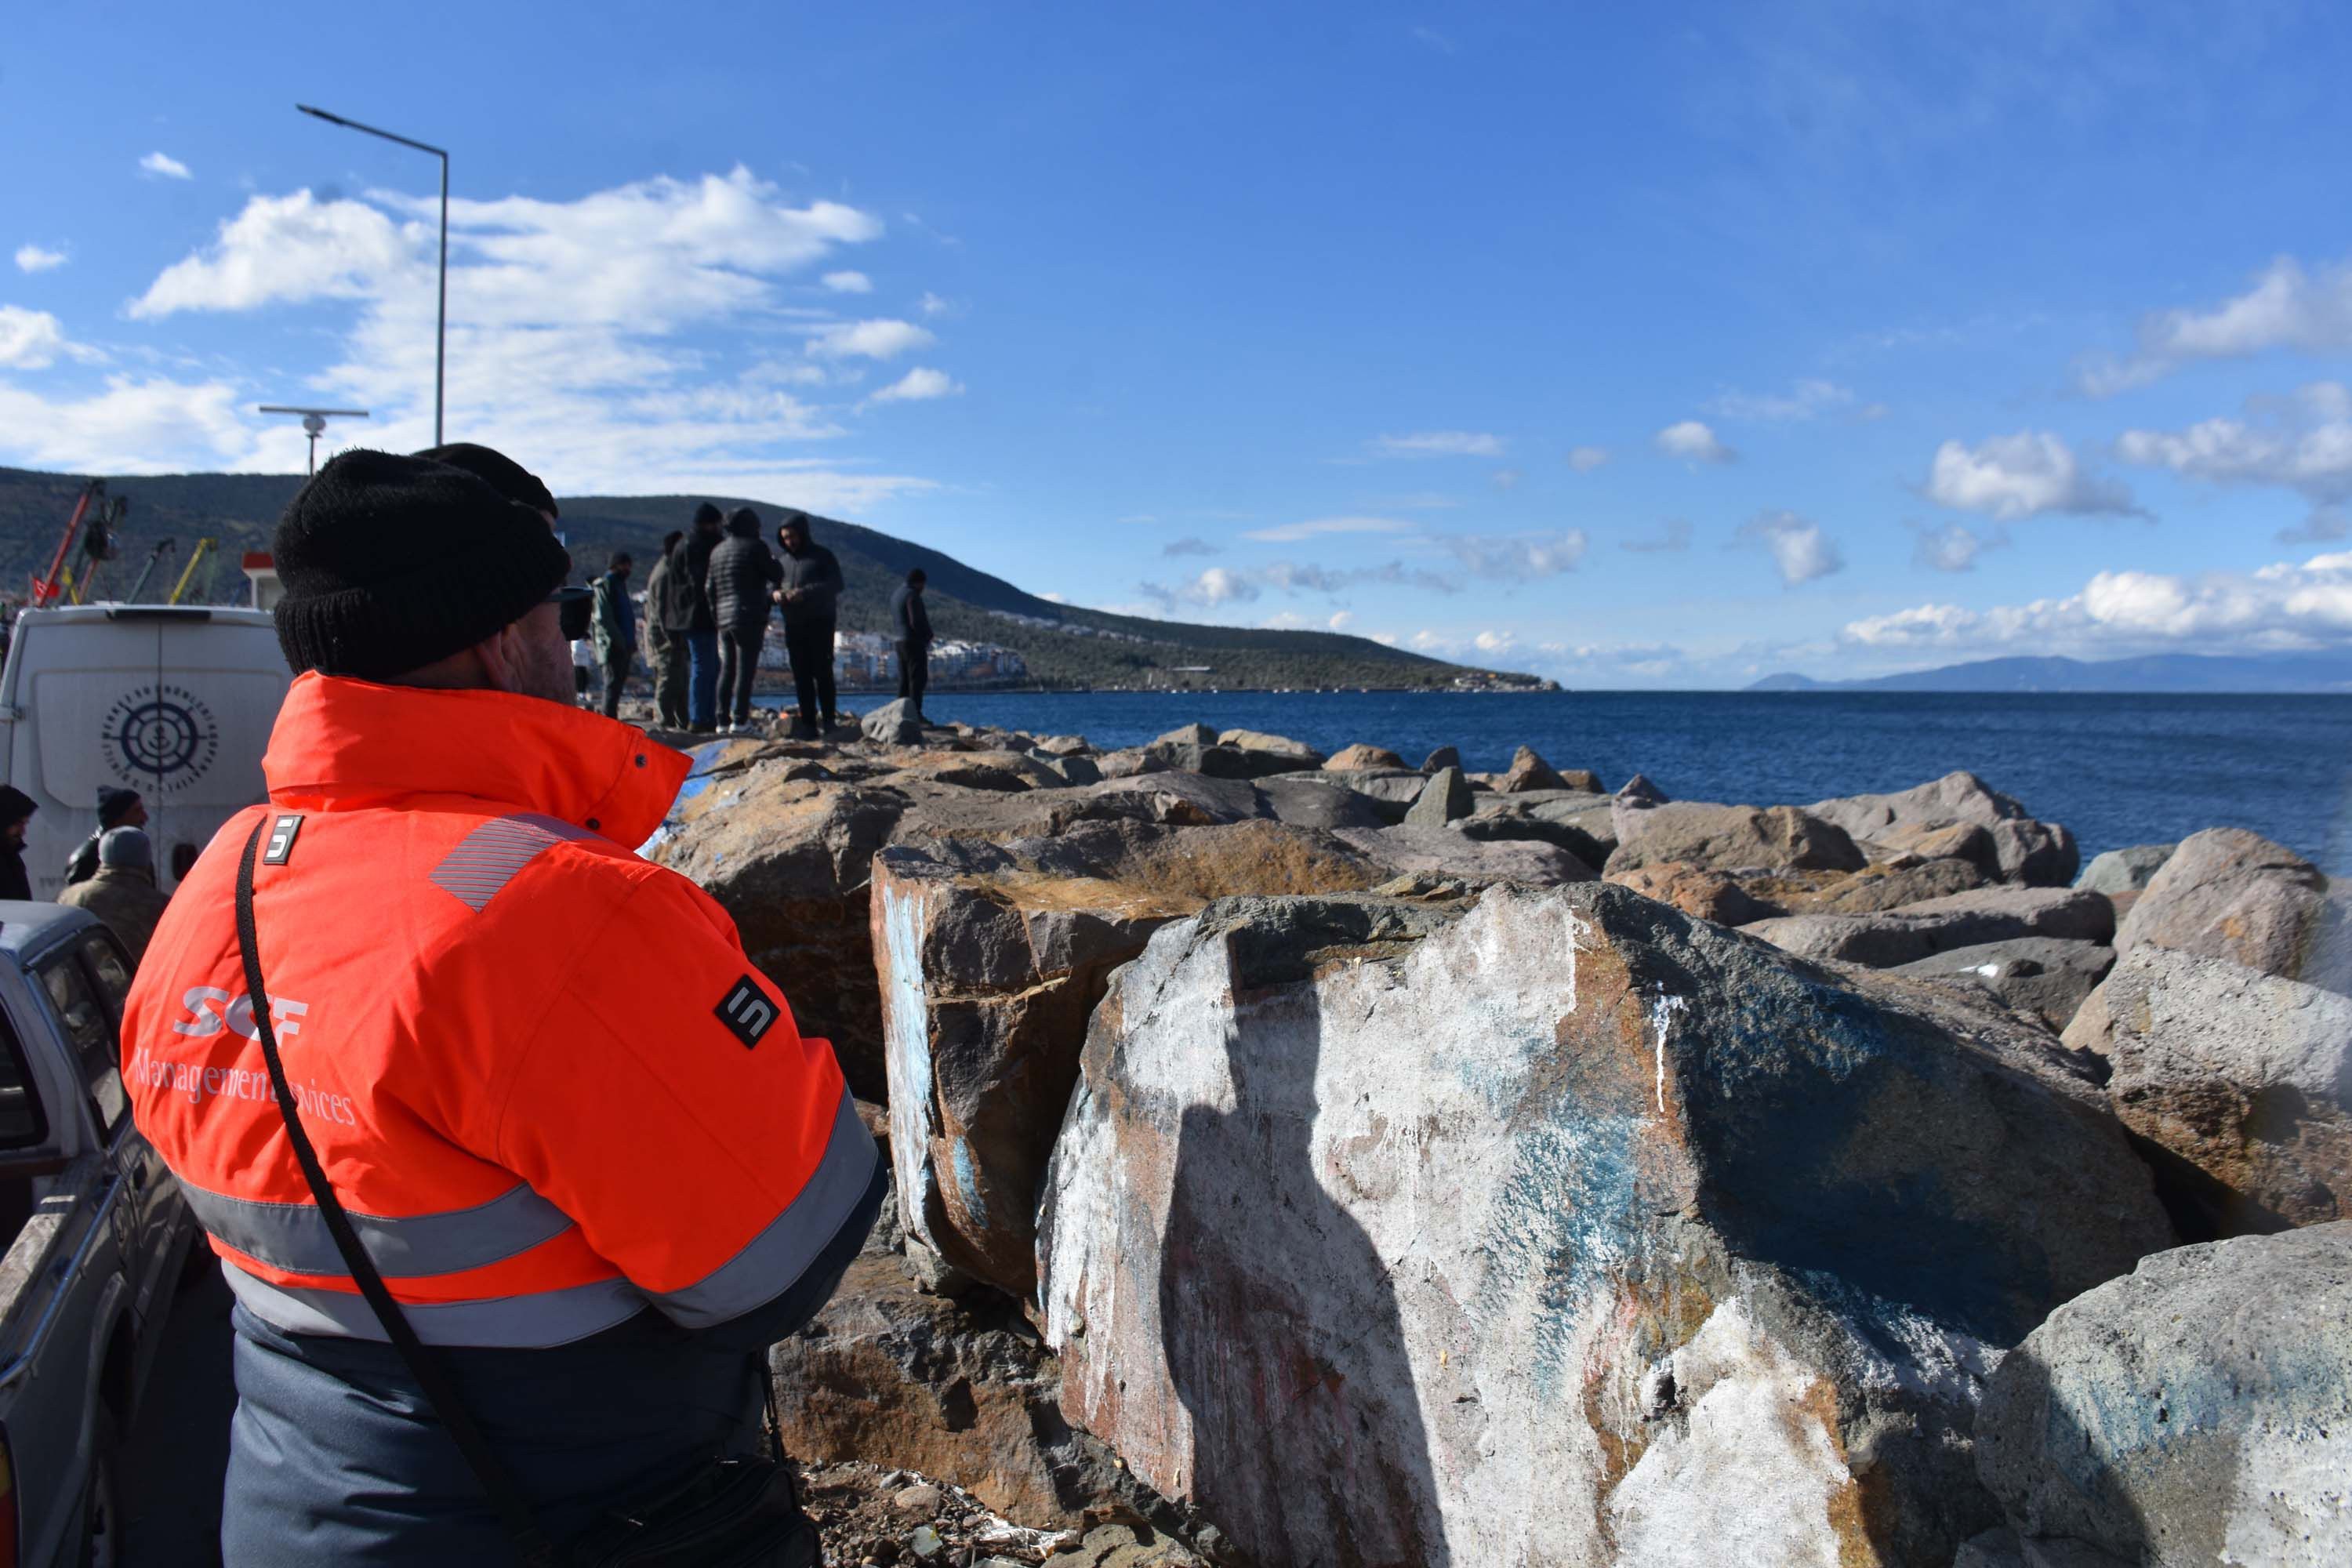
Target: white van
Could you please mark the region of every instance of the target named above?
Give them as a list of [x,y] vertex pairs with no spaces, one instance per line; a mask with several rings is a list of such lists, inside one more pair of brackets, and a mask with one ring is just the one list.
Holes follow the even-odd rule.
[[183,845],[199,852],[228,816],[267,795],[260,762],[290,679],[268,612],[247,608],[103,604],[24,612],[17,619],[0,679],[0,778],[37,802],[24,856],[34,898],[52,900],[62,889],[66,860],[97,826],[97,790],[101,784],[136,789],[145,799],[160,886],[173,888]]

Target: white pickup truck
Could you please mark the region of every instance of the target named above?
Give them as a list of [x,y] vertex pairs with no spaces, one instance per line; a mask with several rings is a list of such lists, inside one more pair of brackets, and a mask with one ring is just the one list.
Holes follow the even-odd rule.
[[173,1176],[134,1124],[120,1071],[119,1025],[132,971],[115,938],[86,912],[52,904],[0,901],[0,1237],[8,1243],[0,1262],[0,1568],[69,1568],[121,1562],[121,1514],[112,1462],[117,1436],[127,1427],[145,1384],[196,1227]]

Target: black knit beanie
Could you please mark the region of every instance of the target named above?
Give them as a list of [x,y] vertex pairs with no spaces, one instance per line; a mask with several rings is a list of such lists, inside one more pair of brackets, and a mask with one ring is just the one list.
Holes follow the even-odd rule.
[[273,535],[273,555],[285,593],[274,613],[279,642],[291,668],[381,680],[415,670],[484,640],[520,618],[570,575],[570,557],[541,516],[463,468],[425,458],[350,448],[332,458],[289,505]]
[[693,524],[698,530],[706,523],[719,524],[724,522],[724,514],[715,504],[706,501],[698,505],[693,517]]
[[480,479],[505,498],[553,516],[561,516],[557,502],[544,482],[505,454],[475,443],[455,443],[418,451],[415,456],[464,469]]
[[102,784],[96,786],[96,807],[101,830],[119,826],[121,819],[140,799],[139,791]]

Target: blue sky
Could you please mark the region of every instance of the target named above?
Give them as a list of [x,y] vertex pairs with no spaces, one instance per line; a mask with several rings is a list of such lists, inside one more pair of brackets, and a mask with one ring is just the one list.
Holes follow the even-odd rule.
[[2352,163],[2340,156],[2352,12],[2325,5],[2071,5],[1616,7],[727,7],[510,6],[17,8],[0,76],[0,463],[101,472],[300,468],[300,433],[255,404],[321,401],[374,411],[333,439],[413,447],[431,439],[434,162],[296,114],[298,99],[453,149],[450,436],[503,446],[564,492],[709,490],[801,505],[901,533],[1069,602],[1246,625],[1328,626],[1591,686],[1734,685],[1777,668],[1853,675],[2003,653],[2293,650],[2352,643]]

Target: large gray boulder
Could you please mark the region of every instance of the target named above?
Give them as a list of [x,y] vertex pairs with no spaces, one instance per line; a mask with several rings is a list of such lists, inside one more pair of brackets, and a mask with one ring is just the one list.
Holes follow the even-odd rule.
[[1570,770],[1571,776],[1563,774],[1530,747],[1523,745],[1517,748],[1507,770],[1495,786],[1499,793],[1509,795],[1540,791],[1554,792],[1574,789],[1601,795],[1598,777],[1588,770]]
[[1346,828],[1378,828],[1402,820],[1402,813],[1372,797],[1332,781],[1331,774],[1318,773],[1272,775],[1256,781],[1256,786],[1277,819],[1297,826],[1332,830]]
[[1383,864],[1391,873],[1450,880],[1480,889],[1504,882],[1533,888],[1593,880],[1595,873],[1581,859],[1555,845],[1538,841],[1490,841],[1470,837],[1456,825],[1444,828],[1408,825],[1375,829],[1340,829],[1336,837]]
[[923,725],[912,701],[907,699],[898,699],[878,707],[863,718],[859,727],[865,740],[877,744],[919,745],[924,738]]
[[2166,1194],[2187,1227],[2205,1236],[2227,1236],[2352,1218],[2352,999],[2218,959],[2144,945],[2126,953],[2066,1029],[2067,1044],[2105,1057],[2113,1071],[2107,1088],[2124,1124],[2155,1149]]
[[2028,1563],[2331,1568],[2352,1563],[2352,1222],[2188,1247],[2146,1258],[2134,1271],[2062,1306],[2001,1363],[1978,1416],[1978,1471],[2005,1510]]
[[1222,826],[1163,827],[1129,821],[1080,823],[1052,836],[998,844],[962,838],[887,847],[873,859],[872,944],[879,985],[898,1202],[906,1230],[959,1269],[1020,1298],[1034,1285],[1034,1215],[1039,1184],[1075,1080],[1087,1021],[1114,967],[1134,957],[1159,926],[1234,893],[1307,893],[1366,889],[1393,874],[1391,867],[1329,836],[1257,819]]
[[2150,879],[2116,933],[2119,951],[2152,945],[2221,958],[2265,973],[2347,991],[2347,957],[2343,921],[2326,896],[2326,880],[2309,862],[2287,848],[2242,828],[2207,828],[2184,839]]
[[1891,969],[1958,948],[2034,936],[2101,943],[2111,941],[2116,931],[2112,907],[2103,896],[2070,889],[1992,887],[1923,901],[1892,910],[1864,914],[1801,914],[1757,921],[1741,930],[1800,957]]
[[1849,872],[1782,873],[1747,879],[1750,893],[1780,905],[1787,913],[1863,914],[1898,909],[1986,887],[1990,879],[1974,860],[1954,858],[1917,860],[1906,856]]
[[1468,782],[1459,768],[1443,768],[1429,776],[1403,819],[1408,826],[1442,827],[1451,821],[1470,816],[1475,803]]
[[1964,992],[1986,996],[2012,1010],[2035,1016],[2054,1032],[2063,1031],[2116,963],[2115,949],[2094,942],[2032,937],[1958,948],[1894,968],[1895,974],[1939,983]]
[[1460,832],[1486,840],[1532,839],[1557,845],[1596,869],[1605,864],[1618,844],[1612,797],[1586,791],[1482,795],[1475,797],[1472,815],[1457,823]]
[[1812,869],[1859,869],[1866,858],[1843,829],[1786,805],[1765,808],[1688,802],[1640,806],[1620,797],[1612,816],[1619,840],[1606,868],[1612,873],[1674,861],[1727,872]]
[[1874,845],[1889,838],[1889,848],[1903,847],[1900,836],[1889,837],[1893,829],[1961,823],[1982,826],[1991,836],[2001,879],[2033,886],[2062,886],[2074,879],[2080,854],[2071,833],[2062,826],[2034,821],[2019,802],[1987,786],[1971,773],[1958,771],[1905,791],[1843,797],[1815,803],[1804,809],[1810,814],[1843,827],[1858,841]]
[[1162,740],[1145,747],[1144,757],[1171,770],[1194,773],[1218,778],[1249,780],[1319,766],[1319,754],[1311,762],[1279,752],[1212,742],[1171,742]]
[[2146,1176],[2098,1097],[2035,1032],[1980,1014],[1973,1034],[1613,886],[1583,884],[1536,893],[1498,888],[1465,913],[1357,899],[1234,900],[1159,931],[1096,1008],[1041,1214],[1042,1323],[1063,1359],[1065,1410],[1161,1494],[1199,1510],[1260,1565],[1871,1563],[1946,1568],[1961,1542],[1999,1522],[1969,1454],[1974,1399],[1991,1362],[2057,1305],[2171,1240]]
[[2076,881],[2076,886],[2112,896],[2142,891],[2178,847],[2178,842],[2138,846],[2104,851],[2091,859]]
[[1331,755],[1323,764],[1326,770],[1347,772],[1361,770],[1402,771],[1406,766],[1402,758],[1388,749],[1360,742],[1346,746]]

